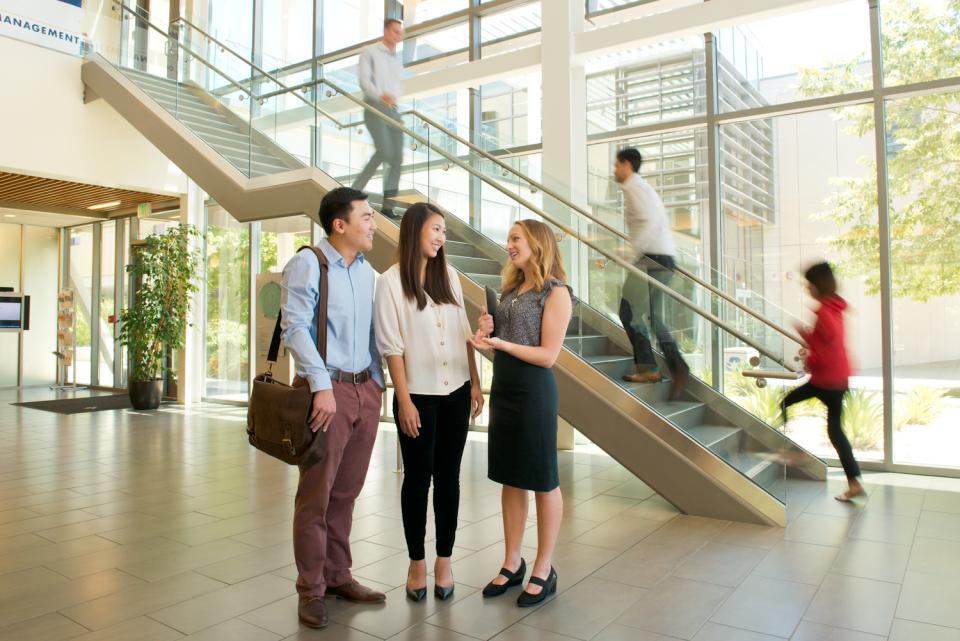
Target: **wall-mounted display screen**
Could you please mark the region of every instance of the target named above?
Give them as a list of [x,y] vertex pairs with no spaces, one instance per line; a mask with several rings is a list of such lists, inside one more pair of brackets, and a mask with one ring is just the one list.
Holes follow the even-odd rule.
[[0,329],[20,329],[22,322],[22,312],[23,298],[19,296],[0,296]]

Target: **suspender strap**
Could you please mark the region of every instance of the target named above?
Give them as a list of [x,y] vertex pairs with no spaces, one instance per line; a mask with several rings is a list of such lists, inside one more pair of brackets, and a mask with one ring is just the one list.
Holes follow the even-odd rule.
[[[298,252],[307,249],[312,250],[318,259],[320,266],[319,297],[315,319],[318,351],[322,359],[326,362],[327,342],[328,274],[329,265],[326,257],[320,249],[314,246],[305,246],[298,249]],[[268,363],[275,363],[278,357],[281,334],[281,327],[282,309],[277,318],[267,357]]]

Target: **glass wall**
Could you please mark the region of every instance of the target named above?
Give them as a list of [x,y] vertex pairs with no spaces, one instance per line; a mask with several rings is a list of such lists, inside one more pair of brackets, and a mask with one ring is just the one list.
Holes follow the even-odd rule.
[[226,400],[247,400],[250,375],[249,351],[250,297],[250,229],[248,224],[239,223],[218,205],[209,205],[206,211],[206,245],[204,266],[205,288],[206,375],[204,393],[206,398]]
[[[894,395],[894,460],[901,463],[960,466],[960,283],[960,187],[957,182],[957,172],[960,167],[960,92],[887,101],[886,106],[887,161],[889,169],[888,192],[892,237],[890,256],[892,267]],[[867,249],[848,241],[851,267],[857,270]],[[848,205],[846,215],[856,218],[861,212]]]
[[99,224],[101,237],[100,250],[100,273],[98,329],[99,333],[98,356],[98,385],[110,387],[114,386],[115,325],[111,320],[117,312],[115,285],[116,279],[115,267],[116,263],[116,222],[112,221]]
[[[703,40],[697,37],[591,58],[587,62],[588,136],[589,201],[594,213],[613,226],[623,225],[619,189],[610,181],[611,159],[620,147],[637,146],[645,157],[643,173],[665,200],[685,266],[711,280],[733,297],[786,328],[812,321],[815,302],[803,291],[803,270],[814,261],[829,260],[835,267],[847,302],[847,339],[855,373],[846,402],[844,426],[860,458],[883,469],[914,470],[919,466],[959,468],[960,390],[960,230],[957,226],[960,110],[960,7],[950,0],[882,0],[872,14],[868,2],[851,0],[729,26]],[[737,371],[753,353],[739,344],[724,345],[722,385],[747,408],[775,425],[782,419],[778,403],[786,387],[771,380],[765,389],[746,382]],[[814,403],[792,408],[786,432],[803,446],[833,461],[835,455],[825,435],[823,410]],[[875,123],[874,74],[871,29],[880,29],[883,123]],[[669,4],[589,0],[587,9],[612,20],[622,9]],[[619,284],[599,266],[591,271],[591,296],[614,298]],[[769,346],[771,330],[746,317],[725,319]],[[880,319],[887,304],[892,313],[891,335],[885,337]],[[693,128],[676,131],[670,119],[693,120]],[[790,361],[800,346],[787,342],[783,354]],[[706,101],[712,84],[717,101],[715,108]],[[893,378],[883,377],[886,359],[892,364]],[[810,33],[824,34],[810,47]],[[715,75],[706,74],[713,54]]]
[[73,382],[86,385],[91,384],[92,362],[91,345],[91,329],[94,281],[93,268],[93,253],[94,225],[85,225],[69,229],[67,234],[68,244],[67,254],[68,258],[66,286],[74,290],[74,300],[76,324],[75,338],[76,348],[73,366],[75,370],[69,378]]

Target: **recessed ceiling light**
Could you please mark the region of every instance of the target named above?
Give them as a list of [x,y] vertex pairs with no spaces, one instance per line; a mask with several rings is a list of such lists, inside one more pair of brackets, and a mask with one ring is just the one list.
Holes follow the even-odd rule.
[[107,209],[119,206],[121,203],[120,199],[115,201],[112,201],[95,205],[89,206],[88,205],[87,209],[92,210]]
[[4,214],[4,217],[7,218],[14,218],[17,216],[14,214]]

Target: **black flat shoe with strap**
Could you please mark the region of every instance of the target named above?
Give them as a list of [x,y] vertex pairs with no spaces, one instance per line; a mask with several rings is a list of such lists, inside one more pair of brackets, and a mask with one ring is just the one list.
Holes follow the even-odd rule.
[[521,558],[521,564],[516,572],[512,572],[505,567],[501,568],[500,574],[508,579],[506,583],[502,584],[497,584],[493,582],[488,583],[482,592],[484,597],[493,597],[502,595],[510,588],[522,584],[526,571],[525,560]]
[[536,594],[532,594],[526,591],[522,592],[517,599],[517,605],[520,607],[530,607],[539,604],[549,596],[556,593],[558,576],[553,567],[551,567],[549,575],[545,580],[532,575],[529,582],[541,586],[541,591]]

